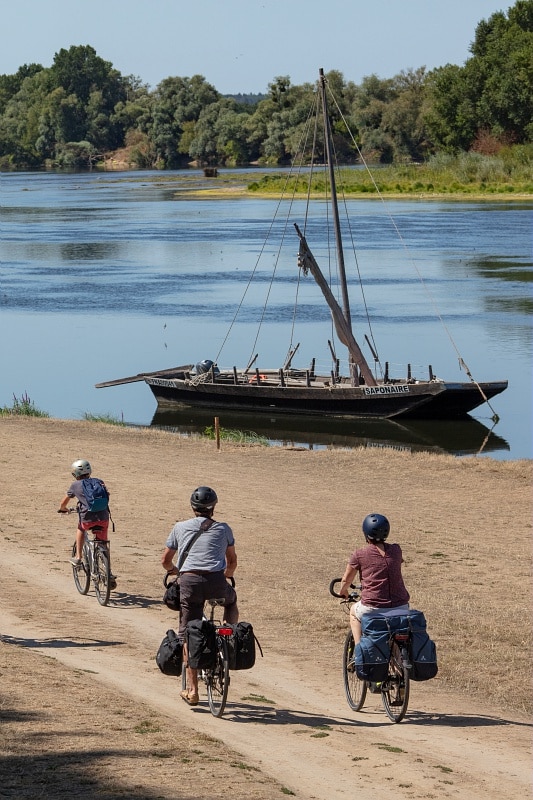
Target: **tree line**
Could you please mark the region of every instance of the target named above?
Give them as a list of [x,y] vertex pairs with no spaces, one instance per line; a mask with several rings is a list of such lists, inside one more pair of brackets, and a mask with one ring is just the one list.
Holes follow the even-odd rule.
[[[77,168],[95,165],[107,154],[127,146],[131,163],[140,168],[177,169],[193,160],[202,165],[288,164],[297,156],[301,131],[307,120],[314,84],[292,85],[289,76],[274,77],[265,96],[223,96],[201,76],[165,78],[153,91],[136,76],[122,76],[110,62],[103,60],[89,44],[59,50],[49,68],[36,64],[22,65],[14,75],[0,75],[0,169]],[[424,67],[407,70],[387,80],[371,74],[356,85],[334,69],[326,75],[340,108],[334,127],[336,150],[345,163],[354,163],[358,157],[344,120],[356,136],[357,146],[368,162],[395,163],[422,162],[439,152],[453,154],[470,151],[491,154],[516,145],[530,153],[533,137],[533,0],[519,0],[505,13],[499,11],[477,25],[469,56],[463,67],[449,64],[428,72]]]

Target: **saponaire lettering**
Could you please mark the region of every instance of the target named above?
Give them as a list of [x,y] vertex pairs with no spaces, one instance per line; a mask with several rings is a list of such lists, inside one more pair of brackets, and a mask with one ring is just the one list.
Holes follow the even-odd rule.
[[366,396],[374,395],[391,395],[396,394],[409,393],[410,389],[408,385],[384,385],[386,386],[364,387],[363,392]]

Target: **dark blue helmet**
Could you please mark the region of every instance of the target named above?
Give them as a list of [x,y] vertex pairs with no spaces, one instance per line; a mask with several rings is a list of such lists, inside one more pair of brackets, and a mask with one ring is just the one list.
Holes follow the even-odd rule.
[[204,359],[196,364],[196,374],[203,374],[208,373],[212,368],[216,375],[220,373],[219,369],[213,361],[209,359]]
[[388,537],[390,530],[390,525],[388,520],[384,515],[373,513],[366,516],[363,522],[362,527],[365,537],[366,538],[372,541],[383,541]]

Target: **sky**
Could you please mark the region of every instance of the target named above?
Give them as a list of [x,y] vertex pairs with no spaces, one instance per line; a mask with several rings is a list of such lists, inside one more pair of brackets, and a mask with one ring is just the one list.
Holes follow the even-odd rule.
[[470,56],[469,49],[478,23],[498,11],[507,12],[515,0],[263,0],[149,0],[140,3],[129,0],[3,0],[2,5],[2,39],[0,49],[0,74],[13,74],[24,64],[38,63],[49,68],[57,51],[77,45],[91,45],[99,56],[110,63],[124,76],[134,75],[153,90],[162,79],[173,76],[188,77],[200,74],[222,94],[267,93],[269,84],[278,76],[288,76],[294,85],[316,81],[319,69],[340,71],[346,80],[358,84],[367,75],[390,78],[403,71],[424,66],[429,70],[449,63],[462,66]]

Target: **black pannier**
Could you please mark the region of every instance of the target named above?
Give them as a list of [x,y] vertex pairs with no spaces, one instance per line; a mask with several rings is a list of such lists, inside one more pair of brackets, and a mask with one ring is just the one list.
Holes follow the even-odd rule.
[[183,656],[182,651],[183,647],[174,630],[169,629],[163,639],[156,655],[156,662],[159,668],[164,674],[174,676],[180,676],[182,672],[182,660]]
[[217,648],[216,633],[214,625],[208,620],[203,619],[199,620],[193,620],[187,623],[186,634],[186,638],[188,657],[188,663],[191,668],[198,669],[211,669],[215,667],[216,663]]
[[165,575],[164,582],[165,590],[163,600],[164,604],[170,609],[174,611],[180,611],[180,587],[179,580],[168,581],[168,575]]
[[238,670],[249,669],[254,666],[256,657],[256,641],[262,655],[261,647],[255,636],[252,624],[248,622],[243,621],[231,626],[234,632],[232,636],[227,638],[229,655],[229,666],[230,670]]

